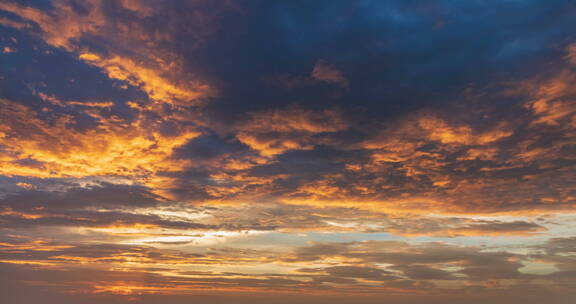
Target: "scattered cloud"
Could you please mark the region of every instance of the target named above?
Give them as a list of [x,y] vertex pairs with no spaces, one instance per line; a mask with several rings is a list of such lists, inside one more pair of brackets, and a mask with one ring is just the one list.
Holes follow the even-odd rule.
[[296,2],[133,1],[77,0],[20,2],[0,1],[0,6],[0,90],[0,302],[15,303],[154,303],[158,302],[271,303],[517,303],[570,303],[576,277],[575,258],[576,100],[576,46],[570,29],[575,28],[574,5],[565,0],[548,2],[506,1],[502,3],[438,1],[431,5],[417,1],[355,2],[315,1],[303,6]]

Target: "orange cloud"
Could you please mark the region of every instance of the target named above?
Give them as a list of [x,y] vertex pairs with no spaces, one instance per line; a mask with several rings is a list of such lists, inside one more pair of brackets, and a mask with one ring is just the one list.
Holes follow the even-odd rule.
[[428,132],[429,139],[445,144],[449,144],[482,145],[490,143],[512,135],[511,131],[505,129],[505,125],[501,124],[494,129],[490,131],[482,133],[475,133],[471,127],[466,125],[454,126],[450,125],[445,121],[435,116],[426,115],[417,120],[420,127]]
[[576,74],[568,71],[562,71],[559,75],[548,81],[538,85],[533,94],[533,100],[527,103],[526,107],[530,109],[538,118],[532,124],[560,125],[564,121],[573,128],[576,128],[576,109],[574,103],[576,96],[576,89],[574,89],[572,84],[576,81]]
[[[156,10],[154,6],[128,1],[121,2],[125,9],[138,12],[132,20],[121,20],[107,14],[104,1],[91,0],[81,4],[87,8],[85,14],[76,8],[72,1],[59,1],[54,3],[52,11],[46,11],[9,2],[0,3],[0,9],[16,14],[27,22],[35,24],[40,28],[40,37],[50,45],[77,54],[80,59],[91,65],[99,67],[112,79],[124,81],[145,91],[149,97],[157,102],[179,105],[197,104],[198,99],[214,95],[214,89],[196,78],[191,73],[181,70],[183,58],[162,45],[173,40],[174,33],[160,30],[150,33],[145,27],[146,21]],[[101,39],[99,53],[81,46],[78,41],[87,37]],[[208,31],[205,18],[201,20],[190,20],[202,24],[197,28],[205,35]],[[13,21],[6,21],[2,24],[19,28],[23,27],[20,23]]]
[[189,101],[193,101],[210,95],[212,90],[209,86],[195,82],[183,81],[180,83],[169,79],[161,74],[166,73],[176,70],[177,66],[176,62],[169,63],[160,60],[155,65],[147,66],[140,64],[129,58],[116,56],[109,58],[102,58],[101,56],[91,53],[80,53],[79,58],[85,61],[89,64],[102,68],[109,78],[125,81],[133,86],[140,87],[147,93],[149,97],[157,101],[170,103],[178,105],[187,105]]
[[100,119],[98,127],[84,131],[74,130],[74,118],[61,114],[53,123],[48,123],[38,118],[36,114],[27,107],[2,99],[2,123],[0,127],[0,145],[4,147],[4,151],[0,157],[0,174],[39,177],[79,177],[113,175],[126,176],[143,176],[159,171],[179,170],[184,163],[168,159],[175,149],[201,134],[192,128],[182,126],[177,135],[171,136],[162,135],[158,130],[159,125],[148,124],[143,114],[136,120],[130,123],[115,119]]
[[321,111],[306,110],[300,107],[293,107],[285,109],[261,111],[261,112],[252,113],[249,120],[237,127],[237,132],[236,136],[239,141],[258,151],[262,156],[272,156],[284,153],[289,150],[308,150],[313,148],[318,141],[314,139],[314,135],[325,133],[332,133],[344,130],[348,128],[348,124],[338,110],[332,109],[328,109]]
[[311,74],[311,77],[317,80],[338,85],[344,87],[348,87],[348,81],[344,73],[340,70],[323,60],[318,60],[315,65]]

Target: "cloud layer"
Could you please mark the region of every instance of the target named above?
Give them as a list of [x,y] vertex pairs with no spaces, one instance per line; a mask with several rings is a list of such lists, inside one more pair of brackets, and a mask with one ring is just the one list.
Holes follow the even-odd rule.
[[189,302],[192,298],[217,303],[383,303],[537,302],[569,303],[574,284],[576,182],[576,37],[572,31],[576,6],[569,1],[505,1],[501,3],[437,1],[236,1],[28,1],[0,1],[0,230],[1,301],[62,303]]

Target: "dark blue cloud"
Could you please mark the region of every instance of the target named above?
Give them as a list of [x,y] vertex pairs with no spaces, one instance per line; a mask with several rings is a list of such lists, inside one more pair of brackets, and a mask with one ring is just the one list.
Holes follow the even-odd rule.
[[[194,53],[190,58],[196,63],[195,67],[221,83],[220,115],[234,115],[240,112],[295,103],[316,107],[338,104],[355,109],[368,109],[370,114],[383,118],[419,108],[451,101],[467,86],[482,86],[495,81],[535,74],[546,64],[561,57],[564,48],[574,35],[570,30],[576,22],[572,15],[576,8],[570,1],[558,0],[544,3],[537,1],[434,1],[248,1],[242,5],[242,13],[231,11],[223,15],[218,33],[207,43],[206,48]],[[318,59],[326,60],[344,71],[350,82],[350,89],[344,92],[334,93],[335,88],[318,85],[288,90],[268,86],[261,80],[278,73],[307,76]],[[206,62],[205,66],[196,62]]]
[[[215,30],[201,47],[183,19],[179,38],[169,47],[185,57],[190,71],[218,87],[220,94],[212,104],[210,113],[219,120],[234,121],[246,112],[296,103],[312,108],[340,105],[380,120],[425,106],[432,106],[451,101],[467,86],[482,86],[495,81],[534,74],[555,58],[560,58],[564,47],[575,37],[571,30],[576,24],[574,3],[566,0],[542,1],[366,1],[244,1],[221,10],[209,9],[210,17],[218,20]],[[2,54],[2,87],[6,98],[21,100],[30,99],[30,92],[44,91],[70,100],[98,99],[102,96],[113,96],[115,102],[143,98],[136,90],[119,89],[119,82],[108,79],[97,69],[72,58],[62,50],[50,48],[20,32],[3,27],[7,36],[18,39],[18,53]],[[308,77],[318,59],[325,60],[344,72],[350,83],[348,90],[318,83],[296,88],[278,88],[266,80],[278,74]],[[195,8],[186,3],[166,5],[174,18],[184,17]],[[108,13],[119,16],[127,13],[112,3],[104,7]],[[88,39],[82,43],[93,48],[93,42]],[[47,1],[29,4],[47,6]]]

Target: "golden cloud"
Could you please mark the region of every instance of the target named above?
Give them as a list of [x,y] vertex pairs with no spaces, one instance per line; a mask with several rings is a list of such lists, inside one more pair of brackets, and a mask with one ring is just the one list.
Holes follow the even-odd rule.
[[328,109],[320,111],[307,110],[300,107],[292,107],[285,109],[277,109],[251,113],[249,120],[238,126],[236,136],[238,140],[253,149],[258,151],[262,156],[272,156],[284,153],[289,150],[309,150],[313,148],[317,142],[313,137],[318,134],[342,131],[348,128],[348,124],[340,112],[335,109]]
[[[46,11],[9,2],[0,3],[0,9],[16,14],[27,22],[35,24],[40,28],[39,36],[48,44],[76,54],[82,60],[89,64],[100,68],[112,79],[124,81],[145,91],[151,99],[158,102],[184,106],[194,104],[199,100],[214,95],[214,89],[196,78],[194,74],[181,70],[183,58],[162,45],[175,39],[169,31],[158,30],[153,32],[148,31],[145,27],[147,20],[153,12],[158,12],[154,7],[142,3],[136,4],[131,1],[120,2],[124,9],[139,12],[135,17],[129,20],[116,19],[106,12],[104,0],[91,0],[82,4],[88,13],[84,14],[83,10],[79,10],[72,1],[56,1],[52,10]],[[91,51],[78,42],[82,39],[95,39],[102,39],[101,47]],[[210,31],[205,27],[206,18],[194,21],[202,25],[198,30],[202,32],[199,37]],[[21,23],[5,21],[5,25],[22,28]]]
[[183,164],[182,161],[169,160],[173,150],[201,134],[193,128],[182,126],[174,136],[166,136],[161,134],[158,123],[147,123],[144,115],[132,122],[125,122],[116,118],[107,119],[101,118],[97,127],[84,131],[74,129],[75,118],[54,113],[56,119],[50,123],[41,120],[34,111],[22,105],[5,100],[0,100],[3,110],[1,114],[3,122],[0,126],[0,145],[4,148],[0,160],[2,165],[0,171],[4,175],[12,176],[47,177],[79,177],[113,175],[126,176],[138,175],[144,176],[154,172],[179,170]]

